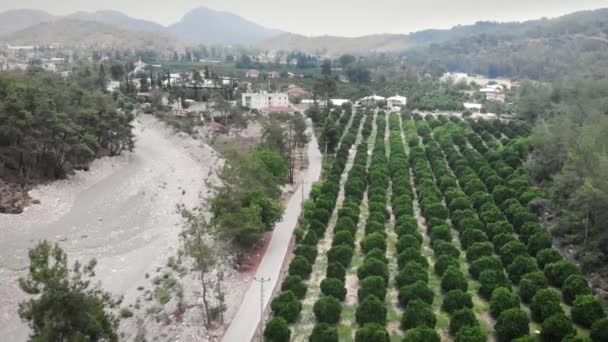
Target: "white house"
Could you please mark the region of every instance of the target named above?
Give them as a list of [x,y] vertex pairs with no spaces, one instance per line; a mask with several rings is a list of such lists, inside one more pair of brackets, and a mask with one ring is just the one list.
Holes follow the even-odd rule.
[[407,103],[407,98],[403,96],[395,95],[386,99],[388,108],[397,107],[405,107]]
[[351,101],[347,99],[330,99],[330,103],[334,106],[338,107],[342,106],[342,105],[347,103],[351,103]]
[[385,101],[386,99],[387,98],[380,96],[375,95],[377,94],[373,94],[373,95],[365,97],[359,100],[362,105],[376,105],[378,101]]
[[487,100],[491,100],[495,101],[504,102],[505,100],[505,95],[503,92],[503,87],[500,85],[488,85],[488,86],[481,88],[479,91],[484,94]]
[[261,73],[257,70],[251,69],[246,72],[246,78],[259,78],[260,74]]
[[482,107],[482,105],[481,104],[471,103],[463,103],[464,108],[469,111],[473,113],[480,112]]
[[145,64],[140,58],[138,61],[134,63],[134,68],[133,73],[136,74],[140,73],[145,71],[146,62]]
[[273,107],[289,107],[289,97],[287,93],[272,93],[263,92],[259,93],[242,93],[242,106],[247,107],[251,109],[262,110]]

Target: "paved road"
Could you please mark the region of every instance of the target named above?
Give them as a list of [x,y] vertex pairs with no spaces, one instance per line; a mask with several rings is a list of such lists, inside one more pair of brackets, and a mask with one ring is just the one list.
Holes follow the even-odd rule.
[[[24,268],[28,265],[27,250],[39,240],[44,239],[60,242],[71,262],[96,257],[98,262],[97,274],[105,289],[117,295],[123,294],[127,303],[137,295],[137,286],[146,284],[144,273],[153,273],[157,266],[162,266],[178,244],[178,228],[174,227],[181,220],[175,211],[177,203],[192,205],[198,203],[198,192],[209,172],[209,166],[218,164],[210,151],[203,163],[194,160],[177,141],[175,137],[158,128],[153,118],[143,118],[145,128],[136,130],[137,145],[134,152],[115,160],[105,160],[98,163],[113,163],[117,165],[93,181],[89,179],[95,175],[95,167],[88,173],[77,174],[73,179],[58,187],[74,188],[65,212],[54,215],[51,210],[43,210],[45,206],[57,206],[59,195],[52,190],[49,199],[19,215],[0,215],[0,336],[2,341],[26,341],[29,330],[17,317],[17,303],[25,297],[16,284],[18,277],[25,275]],[[62,194],[65,189],[58,189]]]
[[[277,283],[280,272],[289,247],[289,243],[301,212],[302,191],[304,191],[304,197],[307,198],[310,192],[312,184],[319,179],[322,165],[322,159],[315,136],[311,133],[311,141],[308,146],[309,167],[304,178],[304,190],[301,186],[292,196],[283,215],[282,220],[275,227],[269,245],[256,273],[256,278],[270,278],[270,281],[264,284],[264,307],[267,307],[270,300],[270,296]],[[261,298],[260,293],[260,283],[254,280],[245,294],[240,307],[223,337],[224,342],[250,342],[254,335],[260,319]]]

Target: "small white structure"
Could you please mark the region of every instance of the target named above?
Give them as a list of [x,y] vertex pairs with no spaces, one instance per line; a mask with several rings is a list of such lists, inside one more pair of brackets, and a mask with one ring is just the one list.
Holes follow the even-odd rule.
[[479,91],[484,94],[487,100],[497,101],[500,102],[504,102],[505,100],[505,95],[503,92],[503,86],[498,84],[494,85],[488,85],[480,89]]
[[347,99],[330,99],[330,103],[334,106],[339,107],[343,105],[343,104],[350,103],[351,101]]
[[375,94],[373,94],[373,95],[365,97],[359,100],[362,105],[375,105],[380,101],[384,101],[386,100],[385,97],[379,96],[378,96]]
[[289,107],[289,97],[287,93],[272,93],[263,92],[259,93],[242,93],[242,106],[252,109],[261,110],[272,107]]
[[141,58],[136,62],[134,64],[134,68],[133,73],[136,74],[140,73],[145,71],[146,63],[145,64],[142,60],[141,62]]
[[386,99],[388,108],[399,107],[405,107],[407,103],[407,98],[403,96],[397,95]]
[[481,111],[482,106],[481,104],[471,103],[463,103],[464,108],[469,111],[473,113],[477,113]]
[[246,71],[246,78],[259,78],[260,74],[261,73],[257,70],[253,69]]

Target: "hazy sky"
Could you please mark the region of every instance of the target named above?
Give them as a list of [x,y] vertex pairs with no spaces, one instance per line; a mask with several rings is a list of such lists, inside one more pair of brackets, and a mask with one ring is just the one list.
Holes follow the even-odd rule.
[[91,11],[105,9],[121,11],[133,17],[151,20],[167,25],[179,20],[187,11],[195,7],[204,6],[218,10],[229,11],[266,26],[307,35],[319,35],[323,34],[353,36],[374,33],[405,33],[428,28],[447,28],[460,24],[470,24],[480,20],[511,21],[557,16],[578,10],[608,7],[608,0],[303,0],[145,0],[0,0],[0,11],[22,8],[41,9],[57,15],[70,13],[78,10]]

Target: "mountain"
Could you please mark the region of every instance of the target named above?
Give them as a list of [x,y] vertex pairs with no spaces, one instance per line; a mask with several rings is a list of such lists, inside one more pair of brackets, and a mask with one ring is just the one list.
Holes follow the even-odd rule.
[[69,19],[92,21],[117,26],[121,28],[139,31],[156,32],[164,31],[165,27],[155,22],[138,19],[130,17],[120,12],[114,11],[99,11],[95,12],[77,12],[65,17]]
[[409,48],[412,44],[405,35],[389,34],[382,34],[363,36],[354,38],[333,36],[322,36],[310,37],[294,34],[285,34],[268,39],[255,46],[264,50],[281,50],[286,51],[297,50],[305,53],[314,54],[330,57],[335,57],[344,54],[361,54],[377,52],[398,52]]
[[34,25],[53,20],[55,17],[46,12],[38,10],[25,10],[11,10],[0,13],[0,36],[21,30]]
[[184,41],[191,44],[200,44],[251,45],[283,33],[281,31],[267,28],[245,19],[232,13],[216,11],[204,7],[200,7],[190,11],[178,22],[170,26],[168,30]]
[[135,49],[156,49],[160,51],[179,48],[179,41],[169,33],[155,33],[131,30],[120,28],[114,25],[110,25],[97,22],[69,19],[58,19],[50,22],[41,23],[13,33],[0,37],[0,42],[16,45],[46,45],[55,43],[67,46],[81,47]]

